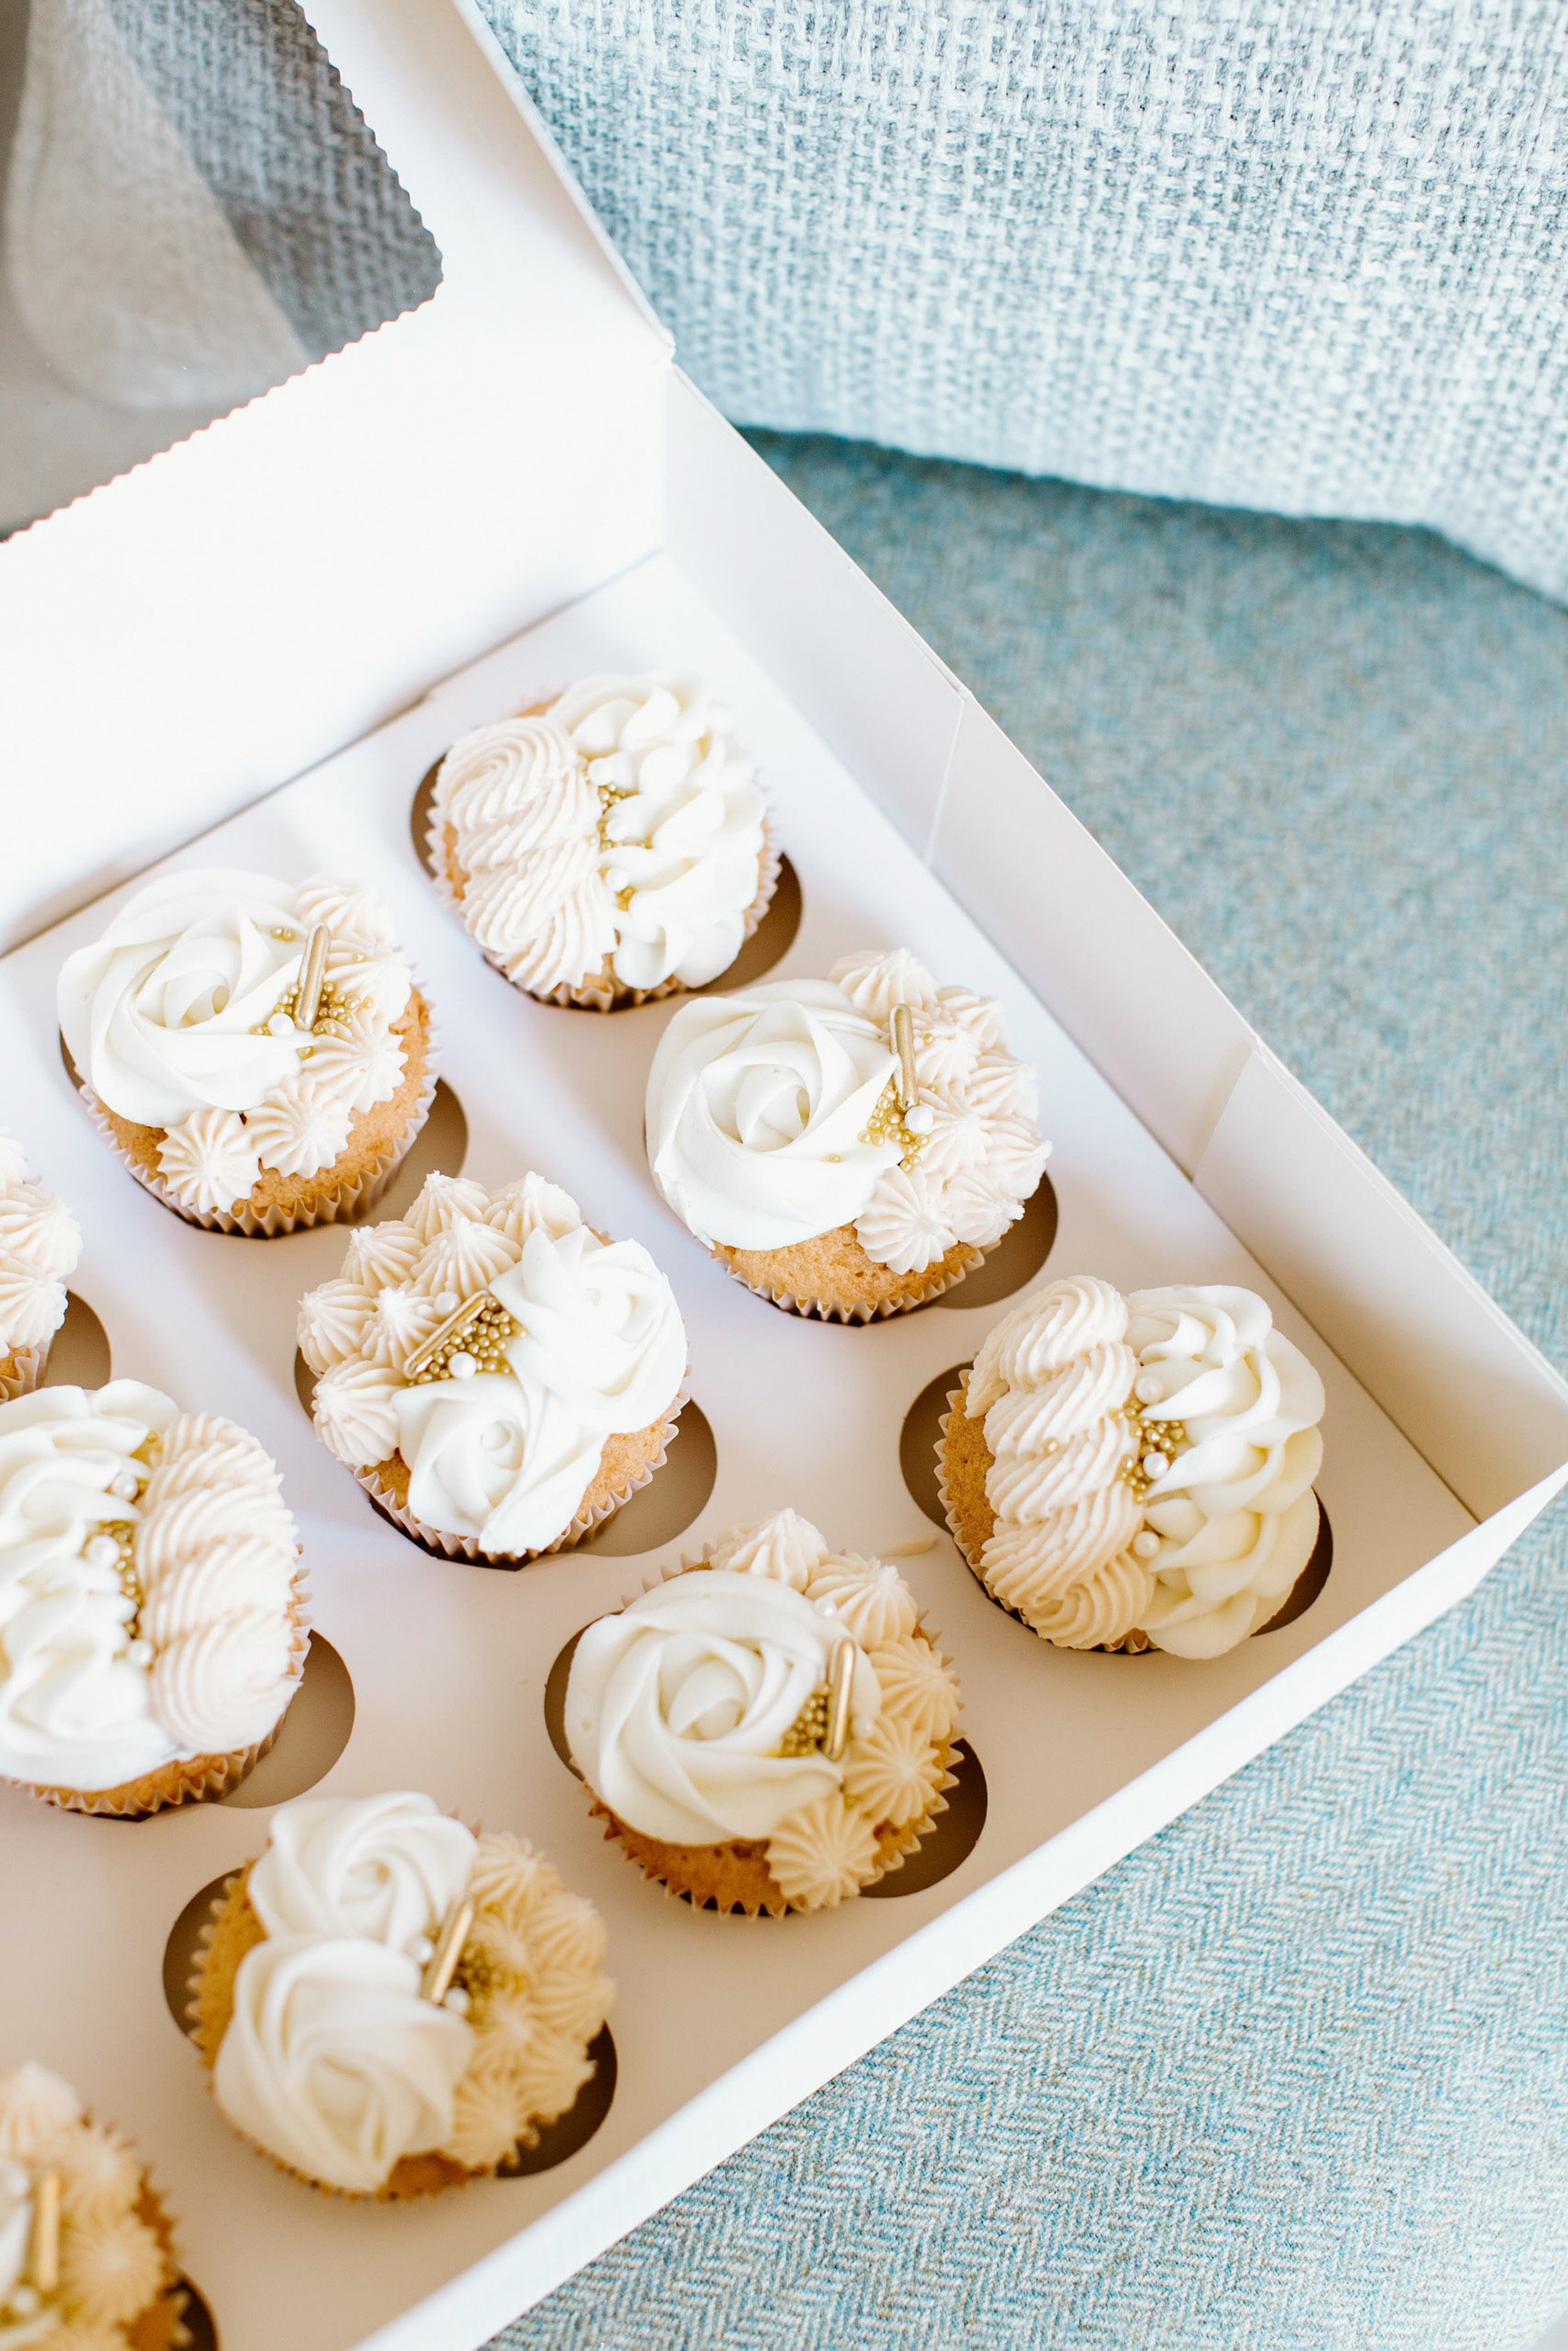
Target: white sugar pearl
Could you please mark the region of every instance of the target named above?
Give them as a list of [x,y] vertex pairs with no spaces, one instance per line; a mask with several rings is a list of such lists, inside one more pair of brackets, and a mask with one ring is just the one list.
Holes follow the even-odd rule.
[[919,1103],[904,1114],[904,1123],[910,1134],[922,1135],[931,1133],[935,1123],[933,1112],[929,1106]]
[[852,1734],[854,1738],[863,1740],[868,1736],[874,1726],[875,1718],[862,1713],[852,1717],[850,1727]]
[[420,1935],[413,1938],[407,1946],[409,1955],[423,1967],[433,1958],[434,1949],[434,1942],[427,1936]]
[[1132,1547],[1136,1555],[1145,1559],[1154,1558],[1160,1547],[1159,1536],[1152,1531],[1146,1529],[1140,1531],[1134,1539]]
[[833,1617],[838,1614],[835,1603],[826,1598],[821,1598],[812,1604],[818,1613],[825,1617]]
[[1134,1394],[1139,1402],[1151,1403],[1158,1400],[1162,1393],[1161,1382],[1156,1375],[1145,1374],[1135,1380]]
[[605,869],[604,881],[612,892],[618,892],[629,886],[630,878],[624,870],[617,866]]
[[455,1986],[445,1994],[443,2003],[444,2008],[458,2017],[465,2016],[470,2007],[470,1996],[462,1987]]
[[273,1013],[267,1024],[268,1034],[280,1038],[291,1035],[294,1031],[294,1022],[288,1014],[280,1011]]
[[1152,1451],[1143,1457],[1142,1467],[1145,1474],[1152,1479],[1157,1479],[1165,1475],[1170,1466],[1168,1457],[1162,1452]]
[[145,1639],[138,1638],[130,1644],[128,1655],[131,1663],[138,1667],[146,1668],[152,1665],[154,1654],[152,1643]]
[[88,1563],[102,1568],[114,1568],[119,1565],[120,1554],[119,1545],[113,1537],[104,1534],[100,1534],[92,1538],[86,1546],[84,1556]]
[[41,2308],[41,2295],[36,2288],[28,2284],[20,2284],[14,2289],[10,2297],[9,2308],[20,2320],[29,2318]]
[[453,1353],[449,1360],[448,1369],[450,1376],[462,1381],[473,1377],[476,1373],[477,1365],[476,1358],[465,1350]]
[[133,1499],[137,1493],[140,1482],[137,1475],[133,1470],[126,1469],[116,1474],[111,1482],[111,1492],[122,1499]]
[[432,1302],[435,1311],[442,1315],[448,1315],[455,1311],[461,1301],[456,1292],[449,1290],[444,1290],[435,1295]]

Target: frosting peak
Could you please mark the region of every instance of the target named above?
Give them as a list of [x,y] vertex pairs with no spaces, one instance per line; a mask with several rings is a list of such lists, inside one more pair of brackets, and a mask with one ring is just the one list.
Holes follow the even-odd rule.
[[21,1351],[42,1347],[63,1322],[67,1306],[66,1278],[76,1266],[81,1249],[81,1235],[68,1210],[40,1186],[28,1180],[21,1146],[0,1129],[0,1362]]

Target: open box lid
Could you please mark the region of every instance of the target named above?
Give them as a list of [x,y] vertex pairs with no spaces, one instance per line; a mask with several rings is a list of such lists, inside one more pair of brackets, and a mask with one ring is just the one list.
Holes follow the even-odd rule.
[[470,0],[315,0],[314,28],[441,249],[444,280],[430,300],[0,545],[0,774],[16,829],[0,875],[0,950],[363,733],[465,659],[612,576],[659,543],[667,338],[581,201]]

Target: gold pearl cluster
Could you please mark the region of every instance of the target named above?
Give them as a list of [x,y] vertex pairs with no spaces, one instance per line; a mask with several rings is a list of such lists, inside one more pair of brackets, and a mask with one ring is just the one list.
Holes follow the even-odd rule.
[[1135,1434],[1135,1451],[1121,1467],[1118,1475],[1138,1502],[1143,1503],[1155,1483],[1164,1476],[1177,1455],[1191,1444],[1184,1422],[1146,1417],[1134,1403],[1124,1407],[1122,1416]]
[[813,1691],[795,1720],[785,1733],[778,1752],[783,1758],[799,1757],[820,1750],[826,1745],[831,1691],[828,1684],[822,1683]]
[[[343,991],[334,981],[325,980],[322,984],[316,1018],[309,1033],[345,1033],[362,999]],[[286,1021],[290,1029],[297,1026],[294,1018],[300,992],[297,982],[282,994],[268,1019],[253,1025],[250,1034],[287,1035],[287,1029],[280,1025]],[[308,1058],[312,1049],[308,1045],[301,1048],[301,1058]],[[356,956],[355,961],[364,961],[363,956]]]
[[[609,834],[608,822],[611,810],[619,801],[634,796],[632,789],[601,783],[597,787],[600,796],[601,809],[597,822],[598,840],[601,850],[609,852],[624,845],[612,841]],[[615,903],[619,910],[625,911],[632,905],[633,888],[629,883],[615,893]]]
[[507,1374],[511,1369],[504,1351],[523,1327],[487,1290],[468,1302],[471,1311],[461,1311],[450,1320],[456,1324],[414,1357],[408,1376],[410,1384],[423,1384],[486,1374]]
[[905,1122],[899,1098],[899,1088],[896,1081],[891,1081],[873,1109],[867,1126],[858,1137],[862,1144],[878,1144],[889,1142],[896,1143],[900,1151],[900,1165],[905,1172],[913,1169],[925,1145],[927,1137],[911,1132]]

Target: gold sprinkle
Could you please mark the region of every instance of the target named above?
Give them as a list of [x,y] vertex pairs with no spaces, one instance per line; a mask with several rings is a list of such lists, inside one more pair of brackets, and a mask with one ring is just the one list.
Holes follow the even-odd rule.
[[891,1023],[892,1043],[899,1063],[898,1104],[901,1111],[906,1113],[916,1105],[918,1095],[915,1060],[911,1013],[908,1005],[901,1003],[894,1007]]
[[420,1996],[439,2005],[450,1989],[465,1943],[473,1927],[476,1907],[471,1896],[465,1895],[455,1903],[447,1915],[435,1949],[421,1977]]
[[314,1029],[320,1007],[332,935],[329,925],[319,923],[310,930],[304,958],[298,998],[297,1026],[308,1030]]
[[845,1635],[834,1649],[830,1665],[831,1704],[827,1736],[823,1743],[823,1751],[828,1761],[836,1762],[842,1761],[848,1743],[850,1709],[856,1656],[855,1643]]
[[58,2290],[60,2273],[60,2222],[63,2179],[58,2170],[45,2171],[36,2182],[29,2259],[30,2281],[40,2294],[47,2297]]

